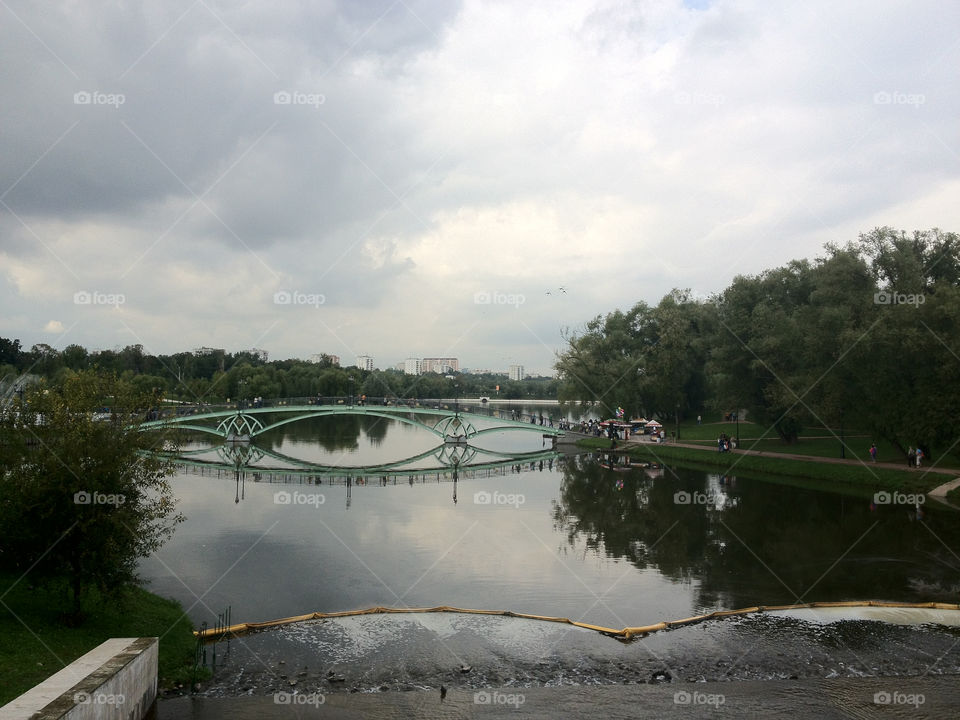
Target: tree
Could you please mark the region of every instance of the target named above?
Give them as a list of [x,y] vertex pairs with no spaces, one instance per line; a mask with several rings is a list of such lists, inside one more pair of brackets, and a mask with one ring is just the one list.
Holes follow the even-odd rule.
[[[87,370],[69,377],[61,387],[39,382],[0,419],[0,567],[42,581],[66,584],[70,600],[69,620],[81,622],[84,594],[93,587],[114,593],[136,580],[137,561],[158,549],[182,517],[177,514],[166,477],[173,466],[148,451],[171,447],[167,436],[139,432],[137,426],[144,412],[156,402],[156,397],[136,393],[129,384]],[[109,403],[113,411],[108,418],[94,412]]]

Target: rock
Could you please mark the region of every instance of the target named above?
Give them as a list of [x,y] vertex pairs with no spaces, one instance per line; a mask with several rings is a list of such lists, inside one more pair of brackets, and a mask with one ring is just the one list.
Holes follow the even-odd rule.
[[463,673],[469,673],[472,669],[470,665],[465,664],[461,664],[460,668],[460,672]]
[[668,683],[672,681],[672,677],[669,671],[663,670],[659,670],[654,672],[651,676],[650,681],[652,683]]

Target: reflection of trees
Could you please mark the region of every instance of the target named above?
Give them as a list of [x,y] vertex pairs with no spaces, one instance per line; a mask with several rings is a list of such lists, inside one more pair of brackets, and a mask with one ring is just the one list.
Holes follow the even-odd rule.
[[[581,542],[598,552],[627,559],[641,569],[654,567],[671,580],[699,580],[698,599],[703,606],[733,607],[818,600],[868,599],[913,600],[944,599],[938,592],[957,583],[957,560],[950,554],[960,548],[960,521],[955,514],[929,508],[920,522],[912,506],[870,508],[870,497],[853,497],[761,481],[724,479],[699,472],[679,470],[651,478],[642,470],[611,472],[588,457],[564,464],[560,497],[552,509],[556,528],[565,533],[571,545]],[[720,502],[680,504],[673,500],[676,491],[697,492]]]
[[613,472],[600,466],[596,459],[581,457],[564,464],[560,499],[554,506],[555,527],[566,534],[571,546],[581,537],[588,548],[605,551],[609,555],[628,559],[640,569],[655,565],[666,576],[677,579],[684,579],[701,573],[705,553],[706,519],[702,514],[690,515],[685,523],[678,523],[673,510],[673,495],[677,485],[668,475],[654,478],[639,468],[625,472]]
[[309,444],[318,443],[325,451],[332,452],[357,449],[362,427],[362,416],[351,415],[313,417],[290,423],[256,437],[257,444],[268,449],[277,450],[284,443],[300,443]]

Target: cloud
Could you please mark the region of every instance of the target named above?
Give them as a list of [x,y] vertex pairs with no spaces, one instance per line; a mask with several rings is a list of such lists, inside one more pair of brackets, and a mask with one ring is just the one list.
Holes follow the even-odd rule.
[[[454,346],[464,366],[498,366],[507,355],[533,369],[548,370],[553,343],[530,338],[642,300],[654,302],[676,285],[707,293],[721,289],[734,277],[818,253],[825,241],[845,241],[876,225],[958,228],[960,213],[950,191],[958,178],[960,97],[953,91],[960,9],[943,4],[882,2],[867,16],[858,7],[817,2],[786,6],[746,0],[632,5],[604,0],[560,6],[536,3],[369,3],[203,5],[94,10],[90,5],[0,8],[0,60],[4,64],[0,182],[0,283],[9,296],[0,328],[30,346],[48,316],[77,322],[72,340],[90,346],[112,346],[134,336],[157,353],[198,345],[265,346],[274,358],[363,349],[385,367],[413,352],[432,355]],[[124,293],[128,301],[114,312],[82,312],[70,302],[77,290]],[[525,295],[532,299],[511,315],[475,306],[472,293],[486,290]],[[281,288],[325,295],[322,309],[277,308],[271,297]],[[564,284],[578,289],[575,299],[544,304],[544,289]]]
[[54,333],[59,334],[64,331],[64,326],[60,321],[56,320],[51,320],[46,323],[43,329],[45,333]]

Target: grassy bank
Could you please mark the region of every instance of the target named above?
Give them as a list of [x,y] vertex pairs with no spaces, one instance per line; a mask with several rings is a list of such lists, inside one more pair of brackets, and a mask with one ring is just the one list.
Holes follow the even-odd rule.
[[[632,456],[649,460],[670,462],[724,474],[750,473],[754,475],[772,475],[805,478],[821,482],[842,483],[861,486],[871,490],[898,490],[906,492],[926,492],[956,476],[954,472],[939,473],[935,472],[925,473],[907,469],[899,470],[858,465],[817,462],[814,457],[810,460],[746,455],[735,452],[729,453],[719,453],[714,450],[702,450],[665,445],[645,444],[627,445]],[[591,438],[578,441],[577,446],[587,449],[609,449],[610,440],[601,438]]]
[[[768,453],[780,453],[833,458],[841,458],[840,430],[836,428],[813,427],[802,430],[799,439],[791,444],[786,444],[766,428],[744,421],[739,424],[740,448]],[[847,428],[842,433],[846,447],[845,458],[869,461],[869,448],[872,442],[876,442],[878,453],[877,459],[882,462],[902,462],[906,468],[906,459],[902,451],[886,440],[874,438],[866,431]],[[679,424],[681,443],[700,444],[715,450],[717,438],[722,432],[734,438],[737,432],[737,424],[733,422],[721,422],[698,425],[693,421]],[[937,467],[960,471],[960,462],[954,456],[943,456],[937,453]],[[674,428],[668,423],[666,428],[668,436]]]
[[67,627],[60,622],[61,595],[50,590],[30,589],[27,578],[16,584],[17,577],[0,573],[0,592],[3,602],[0,611],[0,705],[7,703],[111,637],[159,637],[159,672],[161,689],[181,684],[189,688],[195,647],[191,624],[179,603],[162,598],[139,588],[132,588],[125,593],[123,606],[118,607],[116,601],[92,595],[87,602],[88,619],[79,627]]

